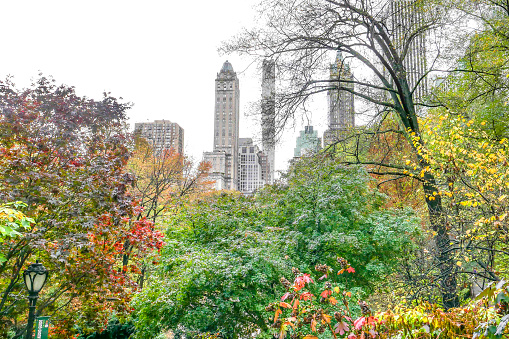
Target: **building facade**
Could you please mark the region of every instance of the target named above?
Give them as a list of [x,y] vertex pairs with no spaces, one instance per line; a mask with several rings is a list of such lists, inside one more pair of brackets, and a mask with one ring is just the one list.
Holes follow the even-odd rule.
[[[338,141],[350,130],[355,126],[354,95],[352,92],[354,90],[353,75],[350,66],[343,57],[341,52],[337,51],[335,62],[330,65],[330,72],[331,88],[327,91],[328,105],[328,128],[324,133],[324,148]],[[352,91],[345,90],[344,88],[351,90]]]
[[266,167],[268,171],[265,173],[267,183],[272,184],[274,179],[275,159],[275,138],[276,134],[275,115],[275,61],[264,59],[262,65],[262,98],[261,107],[262,143],[263,151],[266,155],[268,163]]
[[251,138],[241,138],[239,141],[239,152],[238,156],[239,170],[238,190],[245,195],[251,195],[257,190],[265,185],[267,181],[266,182],[267,169],[263,167],[267,166],[267,157],[253,142]]
[[[240,95],[239,82],[237,76],[230,62],[225,61],[215,80],[215,93],[214,126],[213,151],[204,153],[204,160],[212,164],[210,179],[216,181],[216,189],[237,190],[238,180],[238,153],[239,117],[240,107],[239,103]],[[216,160],[216,166],[213,164]]]
[[426,74],[427,61],[426,54],[426,36],[422,28],[425,23],[424,13],[415,0],[392,0],[390,8],[391,12],[390,17],[392,35],[392,39],[395,47],[401,55],[404,50],[405,44],[410,36],[414,36],[407,48],[403,61],[410,89],[414,92],[413,97],[415,102],[421,102],[427,93],[428,86]]
[[177,152],[182,155],[184,154],[184,129],[177,124],[167,120],[156,120],[152,122],[135,123],[135,134],[139,135],[148,140],[153,146],[155,151],[159,152],[164,149],[173,149]]
[[313,154],[317,152],[321,149],[321,138],[318,137],[318,132],[312,128],[314,126],[305,126],[305,128],[296,139],[296,146],[294,150],[294,157],[297,158],[308,155]]

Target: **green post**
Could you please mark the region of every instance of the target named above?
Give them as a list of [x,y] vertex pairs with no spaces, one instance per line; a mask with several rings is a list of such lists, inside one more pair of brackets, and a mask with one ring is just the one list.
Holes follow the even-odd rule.
[[49,316],[42,316],[37,318],[36,322],[35,339],[48,339],[49,323]]

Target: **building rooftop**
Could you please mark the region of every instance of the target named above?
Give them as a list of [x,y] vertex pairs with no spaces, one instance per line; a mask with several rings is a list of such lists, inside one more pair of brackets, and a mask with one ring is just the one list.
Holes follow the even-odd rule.
[[223,65],[221,69],[221,72],[234,72],[232,65],[228,60],[226,60]]

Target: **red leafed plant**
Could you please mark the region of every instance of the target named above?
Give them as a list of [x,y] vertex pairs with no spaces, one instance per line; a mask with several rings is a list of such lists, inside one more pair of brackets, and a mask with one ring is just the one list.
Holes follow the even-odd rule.
[[[293,283],[283,277],[280,282],[288,291],[282,296],[280,301],[269,304],[265,309],[270,312],[275,312],[272,321],[272,327],[277,330],[277,336],[282,339],[288,336],[293,339],[316,339],[322,334],[327,332],[335,338],[364,339],[376,337],[375,329],[379,319],[372,316],[369,308],[364,301],[358,301],[363,316],[353,321],[351,311],[349,306],[352,293],[348,291],[342,291],[338,285],[334,285],[327,277],[333,279],[336,275],[332,268],[326,265],[316,265],[314,269],[322,274],[316,284],[310,274],[302,274],[297,268],[291,269],[295,277]],[[336,274],[355,273],[354,268],[343,258],[338,258],[341,268]]]

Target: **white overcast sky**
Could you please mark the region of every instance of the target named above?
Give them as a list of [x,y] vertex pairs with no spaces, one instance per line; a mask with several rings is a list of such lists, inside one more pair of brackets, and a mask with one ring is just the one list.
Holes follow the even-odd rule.
[[[252,60],[234,55],[220,56],[216,50],[221,42],[238,33],[242,27],[250,27],[256,14],[253,7],[259,0],[213,0],[177,1],[147,0],[143,1],[115,0],[2,0],[0,10],[0,24],[2,28],[2,49],[0,53],[0,79],[12,74],[18,87],[24,87],[40,72],[54,77],[57,82],[75,86],[78,94],[99,99],[105,90],[135,105],[128,113],[130,123],[165,119],[176,122],[185,129],[185,153],[200,161],[203,152],[213,150],[214,80],[224,61],[228,58],[239,76],[241,95],[240,136],[260,140],[258,123],[255,118],[245,116],[251,103],[261,98],[260,75]],[[285,132],[282,142],[276,147],[276,170],[286,170],[288,160],[293,156],[293,149],[300,125]],[[312,123],[321,135],[326,124],[324,112],[315,112]]]

